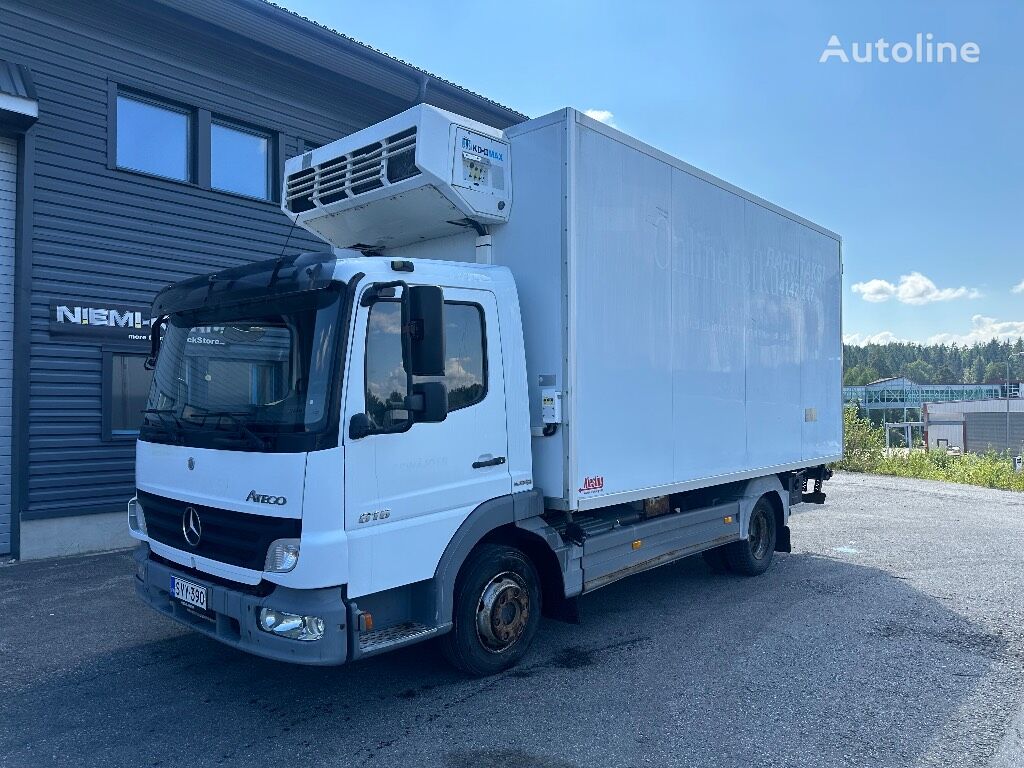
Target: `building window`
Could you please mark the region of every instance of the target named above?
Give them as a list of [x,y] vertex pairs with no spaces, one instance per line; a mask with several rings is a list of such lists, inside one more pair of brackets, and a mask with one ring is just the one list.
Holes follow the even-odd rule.
[[271,171],[270,160],[270,141],[267,135],[217,122],[211,124],[211,188],[261,199],[269,199]]
[[[366,413],[374,430],[387,430],[406,423],[409,413],[403,408],[407,392],[407,379],[402,359],[401,338],[401,304],[396,301],[379,301],[371,307],[368,322],[366,346]],[[445,377],[420,377],[416,381],[443,381],[448,389],[448,413],[471,406],[482,401],[486,393],[486,350],[482,307],[476,304],[445,302]]]
[[118,167],[139,171],[181,181],[190,181],[190,152],[191,117],[187,110],[140,97],[117,94],[116,161]]
[[142,419],[142,411],[146,406],[153,373],[145,369],[144,364],[146,356],[134,353],[109,352],[105,354],[106,370],[104,374],[104,438],[131,437],[137,436]]

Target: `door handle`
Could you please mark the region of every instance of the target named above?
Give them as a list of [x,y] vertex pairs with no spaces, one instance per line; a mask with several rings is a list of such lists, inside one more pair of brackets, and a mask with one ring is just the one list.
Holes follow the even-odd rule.
[[500,456],[485,460],[479,460],[472,463],[472,468],[476,469],[493,466],[498,466],[504,464],[506,461],[506,457]]

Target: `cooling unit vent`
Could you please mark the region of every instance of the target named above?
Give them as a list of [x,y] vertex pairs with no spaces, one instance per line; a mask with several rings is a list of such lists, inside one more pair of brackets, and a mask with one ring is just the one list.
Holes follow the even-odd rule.
[[291,174],[287,177],[285,193],[287,210],[293,213],[300,213],[341,200],[355,197],[418,175],[420,171],[415,163],[416,147],[416,128],[411,128],[353,151]]

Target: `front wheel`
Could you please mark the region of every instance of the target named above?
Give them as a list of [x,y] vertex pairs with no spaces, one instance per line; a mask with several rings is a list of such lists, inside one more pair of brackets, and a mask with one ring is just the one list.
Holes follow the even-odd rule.
[[774,508],[767,497],[761,496],[751,512],[747,539],[733,542],[724,549],[730,570],[740,574],[753,576],[761,574],[767,570],[773,558],[777,534]]
[[531,561],[519,550],[505,545],[487,544],[478,548],[465,563],[457,580],[453,610],[453,630],[441,638],[441,648],[447,659],[456,666],[471,675],[480,676],[495,674],[516,664],[525,654],[538,628],[541,612],[541,594],[537,572]]

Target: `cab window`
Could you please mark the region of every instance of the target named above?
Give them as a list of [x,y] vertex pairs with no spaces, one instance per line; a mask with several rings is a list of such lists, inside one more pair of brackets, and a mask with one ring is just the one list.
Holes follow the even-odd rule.
[[[378,301],[369,310],[366,346],[366,413],[374,429],[385,430],[407,421],[408,414],[404,407],[407,390],[407,379],[401,352],[401,304],[396,301]],[[445,301],[445,375],[441,377],[418,377],[416,381],[443,381],[448,389],[448,413],[480,403],[486,395],[486,351],[483,309],[479,304]]]

